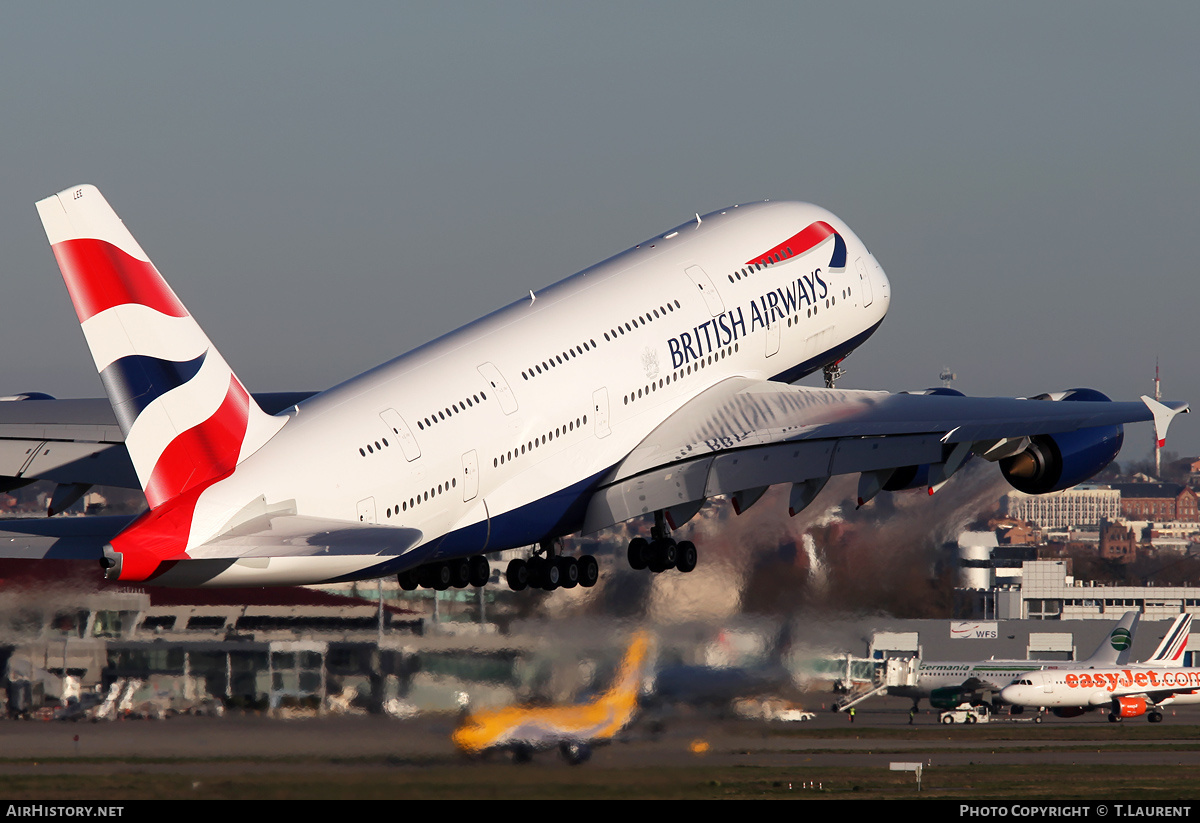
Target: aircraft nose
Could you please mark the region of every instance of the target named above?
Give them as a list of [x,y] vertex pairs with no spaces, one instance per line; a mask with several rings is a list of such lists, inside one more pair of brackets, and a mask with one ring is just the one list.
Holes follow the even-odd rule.
[[890,283],[886,274],[882,267],[872,255],[871,260],[873,264],[873,272],[872,277],[874,281],[874,285],[873,289],[880,297],[883,303],[885,310],[890,303]]

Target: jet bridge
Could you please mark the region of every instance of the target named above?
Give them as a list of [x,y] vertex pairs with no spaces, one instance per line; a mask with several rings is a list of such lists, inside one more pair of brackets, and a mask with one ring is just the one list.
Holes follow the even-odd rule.
[[889,688],[916,685],[921,661],[919,657],[898,657],[877,661],[870,661],[875,665],[872,681],[868,683],[861,683],[849,693],[846,697],[834,704],[835,711],[844,711],[862,702],[875,695],[886,693]]

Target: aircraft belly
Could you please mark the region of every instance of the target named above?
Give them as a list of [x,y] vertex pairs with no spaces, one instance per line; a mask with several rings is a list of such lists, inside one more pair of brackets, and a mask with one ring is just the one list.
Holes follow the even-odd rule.
[[354,555],[334,557],[281,557],[234,559],[188,560],[163,564],[163,569],[147,582],[158,586],[187,588],[194,587],[212,588],[309,585],[319,583],[376,578],[392,572],[385,570],[394,565],[396,572],[420,564],[423,554],[420,548],[403,556],[381,564],[378,557],[367,555]]
[[593,490],[608,471],[604,470],[530,502],[491,517],[490,521],[478,523],[452,531],[436,542],[438,558],[460,556],[486,536],[488,552],[531,545],[542,540],[580,531]]

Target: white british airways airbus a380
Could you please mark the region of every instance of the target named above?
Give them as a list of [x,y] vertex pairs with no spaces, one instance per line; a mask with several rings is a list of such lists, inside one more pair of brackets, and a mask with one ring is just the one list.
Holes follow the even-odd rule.
[[[4,522],[2,557],[98,558],[108,579],[180,586],[290,585],[397,575],[404,587],[482,584],[488,579],[487,553],[533,545],[531,560],[511,563],[507,579],[515,588],[595,583],[597,561],[556,554],[556,539],[651,515],[650,537],[631,540],[628,559],[635,568],[692,570],[697,547],[669,537],[711,497],[728,496],[740,514],[774,484],[791,484],[790,513],[808,506],[833,474],[859,473],[859,505],[883,490],[941,486],[973,455],[996,463],[1015,487],[1034,494],[1069,487],[1095,474],[1118,454],[1124,422],[1153,420],[1159,440],[1185,403],[1113,402],[1094,390],[1075,390],[1032,398],[970,398],[946,389],[906,395],[836,389],[839,362],[875,332],[887,312],[891,287],[875,257],[840,219],[811,203],[765,202],[731,207],[696,218],[322,393],[309,396],[250,395],[95,187],[79,185],[36,204],[111,405],[22,395],[0,406],[0,488],[45,479],[58,483],[49,512],[61,511],[94,483],[142,488],[150,509],[136,518],[97,517]],[[791,382],[823,368],[827,388],[791,386]]]

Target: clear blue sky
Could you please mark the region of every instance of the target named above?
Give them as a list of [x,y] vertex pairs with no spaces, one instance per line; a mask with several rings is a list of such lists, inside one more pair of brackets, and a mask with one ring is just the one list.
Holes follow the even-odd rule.
[[[1087,385],[1128,400],[1150,391],[1155,357],[1161,358],[1166,396],[1200,403],[1200,382],[1192,347],[1197,305],[1194,229],[1200,196],[1200,64],[1194,42],[1200,7],[1183,3],[835,3],[693,2],[675,3],[31,3],[6,7],[0,36],[0,192],[2,393],[40,389],[61,396],[96,396],[101,390],[32,203],[81,181],[99,185],[240,376],[255,390],[322,389],[701,212],[757,198],[812,200],[842,216],[870,246],[894,283],[892,312],[880,331],[847,362],[846,387],[905,389],[935,385],[943,364],[958,372],[957,387],[974,394],[1024,394]],[[1200,452],[1200,417],[1178,420],[1167,448]],[[1151,435],[1139,426],[1121,459],[1145,456]]]

